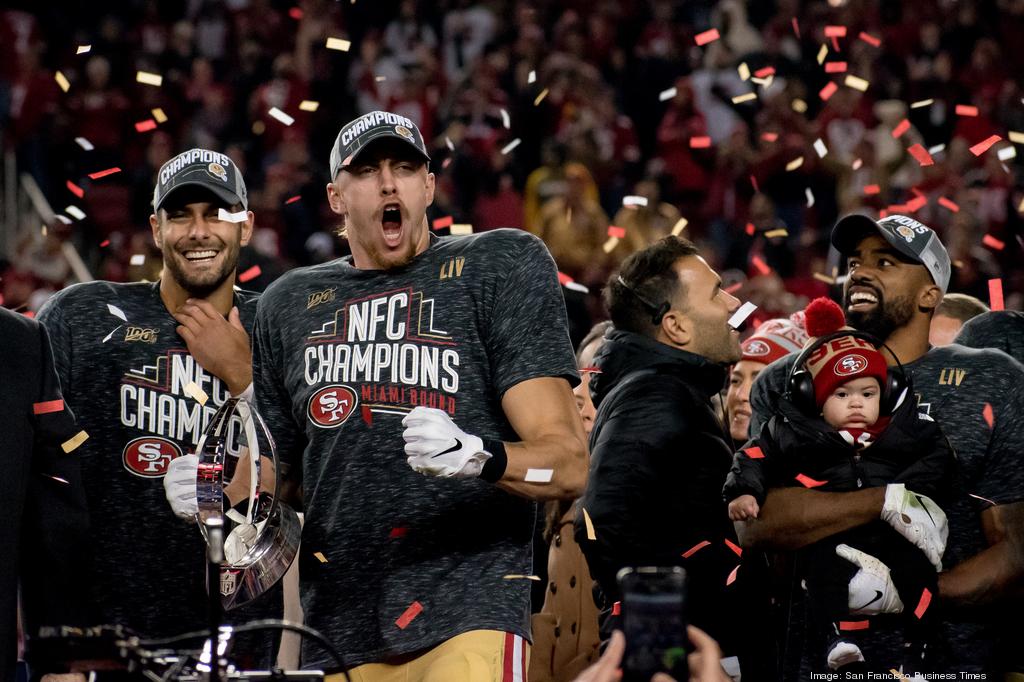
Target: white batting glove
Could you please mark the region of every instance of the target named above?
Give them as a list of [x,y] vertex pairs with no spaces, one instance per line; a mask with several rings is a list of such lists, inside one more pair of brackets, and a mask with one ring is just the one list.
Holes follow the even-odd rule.
[[901,613],[905,607],[892,580],[888,566],[875,557],[845,544],[841,544],[836,547],[836,555],[856,565],[860,568],[851,580],[848,587],[848,605],[851,615],[876,615],[884,613]]
[[938,571],[942,570],[941,558],[945,550],[948,536],[948,521],[942,509],[929,498],[907,490],[904,484],[888,484],[886,488],[885,500],[880,518],[888,523],[909,541],[923,551],[928,559]]
[[175,515],[183,519],[193,519],[198,512],[197,502],[196,481],[198,465],[198,455],[190,454],[173,459],[169,464],[163,482],[166,497]]
[[401,421],[406,428],[403,434],[408,465],[418,472],[429,476],[464,478],[478,477],[491,454],[484,451],[483,441],[479,437],[467,434],[458,427],[442,409],[416,407]]

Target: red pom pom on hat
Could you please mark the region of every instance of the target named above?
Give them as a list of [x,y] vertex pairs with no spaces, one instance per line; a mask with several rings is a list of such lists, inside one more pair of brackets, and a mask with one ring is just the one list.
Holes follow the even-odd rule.
[[846,323],[844,312],[838,304],[826,297],[820,297],[813,300],[805,309],[805,328],[810,337],[818,337],[838,331],[844,327]]

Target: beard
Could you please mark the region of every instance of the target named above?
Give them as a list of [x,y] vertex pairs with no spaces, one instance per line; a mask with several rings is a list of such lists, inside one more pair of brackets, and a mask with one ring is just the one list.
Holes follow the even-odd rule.
[[[733,364],[743,358],[738,336],[733,335],[731,327],[726,322],[707,320],[699,317],[700,321],[698,326],[703,332],[701,337],[700,350],[693,351],[713,363],[720,364]],[[711,330],[722,330],[713,332]]]
[[[233,244],[225,244],[221,250],[223,258],[221,267],[215,270],[193,273],[186,272],[187,265],[182,263],[184,256],[177,250],[164,257],[164,266],[178,285],[191,296],[195,298],[205,298],[218,289],[234,272],[236,268],[240,250],[239,244],[236,240]],[[184,248],[200,248],[200,246],[193,245]]]
[[[913,317],[914,311],[914,306],[910,297],[897,297],[888,302],[880,292],[873,290],[879,301],[874,308],[868,311],[844,311],[849,325],[856,329],[873,335],[882,341],[886,341],[894,331],[908,324]],[[845,305],[849,306],[849,293],[845,298]]]

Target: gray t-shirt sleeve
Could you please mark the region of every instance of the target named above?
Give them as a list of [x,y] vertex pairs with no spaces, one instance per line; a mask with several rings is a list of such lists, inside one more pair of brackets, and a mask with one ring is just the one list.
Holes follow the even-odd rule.
[[555,264],[543,242],[531,235],[526,239],[520,237],[515,245],[521,247],[510,270],[499,285],[494,304],[489,313],[489,324],[484,332],[496,393],[501,397],[508,389],[525,380],[548,376],[564,377],[573,386],[579,385],[579,376],[575,368],[575,360],[568,332],[567,315]]

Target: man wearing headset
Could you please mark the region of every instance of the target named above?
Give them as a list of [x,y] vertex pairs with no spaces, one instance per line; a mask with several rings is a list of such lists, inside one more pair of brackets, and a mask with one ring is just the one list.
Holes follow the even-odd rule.
[[[950,283],[950,259],[933,230],[911,218],[895,214],[877,222],[860,214],[841,218],[832,232],[832,243],[847,260],[849,275],[844,287],[843,303],[850,325],[884,340],[912,379],[920,411],[934,418],[950,440],[958,459],[954,500],[945,510],[949,535],[938,586],[930,607],[939,609],[953,671],[994,674],[1009,667],[1007,650],[1000,647],[1013,639],[1004,623],[1020,605],[1009,598],[1018,592],[1024,572],[1024,472],[1021,459],[1024,448],[1024,367],[999,351],[950,346],[931,348],[927,342],[931,316]],[[799,488],[779,488],[769,491],[757,519],[737,522],[737,532],[744,547],[796,549],[882,518],[929,554],[938,547],[944,516],[933,502],[900,486],[889,486],[835,494]],[[875,558],[859,552],[853,559],[860,569],[850,584],[850,607],[865,604],[878,590],[884,594],[863,614],[881,613],[894,589],[887,567]],[[773,413],[776,399],[784,393],[794,358],[789,356],[764,369],[753,387],[751,433],[755,437]]]
[[[594,361],[599,370],[591,379],[591,394],[598,411],[590,439],[592,455],[588,482],[575,523],[575,534],[601,591],[601,633],[606,641],[617,624],[618,571],[627,566],[683,566],[688,573],[688,618],[720,642],[729,666],[743,643],[770,638],[744,638],[744,631],[758,628],[746,614],[754,599],[744,593],[750,580],[745,569],[730,577],[738,563],[736,539],[720,492],[732,461],[731,443],[711,399],[724,387],[727,367],[741,358],[739,335],[728,323],[740,302],[721,288],[721,280],[689,241],[671,235],[630,256],[605,289],[605,302],[614,326]],[[754,673],[745,666],[742,678],[751,679]],[[742,631],[733,625],[738,618],[746,622]]]

